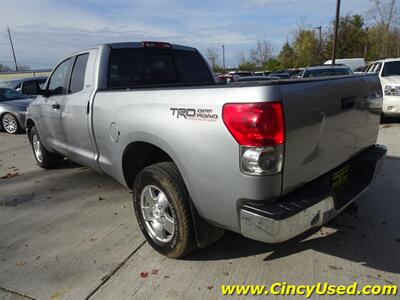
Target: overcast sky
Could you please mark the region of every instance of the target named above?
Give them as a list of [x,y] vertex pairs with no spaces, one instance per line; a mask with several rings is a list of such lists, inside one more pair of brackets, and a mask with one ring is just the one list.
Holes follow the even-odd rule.
[[[194,46],[203,52],[209,47],[216,47],[220,50],[222,44],[226,44],[226,57],[227,65],[237,65],[236,57],[238,53],[250,49],[258,39],[268,39],[279,50],[283,42],[291,37],[298,24],[304,24],[312,28],[321,25],[325,27],[330,26],[329,22],[334,17],[336,0],[258,0],[197,0],[174,0],[168,1],[152,0],[142,1],[82,0],[78,1],[34,0],[27,1],[9,0],[1,0],[0,9],[0,63],[13,65],[12,54],[6,31],[6,24],[10,26],[18,62],[29,65],[32,69],[52,67],[59,59],[71,52],[89,46],[106,42],[154,40]],[[366,14],[371,5],[370,0],[342,0],[342,15],[350,13]]]

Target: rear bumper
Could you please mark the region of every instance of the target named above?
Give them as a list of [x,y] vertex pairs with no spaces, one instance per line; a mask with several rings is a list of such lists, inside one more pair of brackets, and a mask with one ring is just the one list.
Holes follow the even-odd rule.
[[[242,205],[240,209],[240,213],[241,233],[245,236],[257,240],[269,243],[277,243],[285,241],[294,237],[312,228],[321,226],[330,220],[341,212],[367,189],[373,181],[381,166],[385,155],[387,151],[385,147],[380,145],[375,145],[331,172],[322,176],[311,183],[287,195],[275,203],[269,204],[259,204],[249,201]],[[348,173],[342,173],[343,176],[348,176],[347,183],[334,191],[333,186],[332,178],[333,174],[337,174],[345,168]]]

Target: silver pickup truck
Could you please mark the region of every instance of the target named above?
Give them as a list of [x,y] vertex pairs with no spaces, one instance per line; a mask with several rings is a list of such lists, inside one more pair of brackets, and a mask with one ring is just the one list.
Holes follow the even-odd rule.
[[133,205],[137,220],[146,239],[155,250],[169,257],[177,258],[187,255],[198,247],[205,247],[219,238],[225,229],[240,233],[246,237],[270,243],[282,242],[325,223],[339,213],[358,197],[372,182],[386,153],[385,147],[375,145],[379,127],[382,98],[380,82],[376,75],[353,75],[324,78],[243,82],[226,85],[216,84],[211,70],[199,52],[194,48],[158,42],[106,44],[77,52],[67,57],[56,66],[40,94],[28,108],[26,127],[36,161],[43,168],[56,167],[66,157],[80,164],[110,175],[133,191]]

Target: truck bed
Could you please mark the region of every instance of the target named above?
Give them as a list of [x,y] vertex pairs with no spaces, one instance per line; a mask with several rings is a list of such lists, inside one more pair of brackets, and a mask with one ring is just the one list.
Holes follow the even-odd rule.
[[380,86],[379,79],[375,76],[354,76],[327,80],[294,81],[286,84],[282,82],[279,86],[283,101],[286,124],[286,140],[282,192],[285,194],[310,181],[315,179],[356,155],[376,142],[379,128],[380,116],[379,110],[370,110],[375,102],[380,100]]

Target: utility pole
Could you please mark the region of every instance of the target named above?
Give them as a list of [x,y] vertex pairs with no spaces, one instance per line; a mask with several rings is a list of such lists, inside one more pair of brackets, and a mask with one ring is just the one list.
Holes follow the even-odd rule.
[[319,59],[321,63],[322,61],[322,52],[321,54],[322,50],[322,26],[317,26],[319,27],[315,27],[314,29],[319,31],[319,40],[318,49]]
[[400,57],[400,31],[398,31],[397,42],[397,57]]
[[15,66],[16,71],[18,72],[18,67],[16,58],[13,44],[9,28],[8,24],[7,26],[7,31],[10,42],[13,55]]
[[223,59],[223,69],[224,75],[226,70],[225,67],[225,45],[222,45],[222,49]]
[[336,55],[337,39],[339,22],[340,10],[340,0],[337,0],[336,5],[336,14],[334,32],[334,37],[332,53],[332,65],[336,64],[335,63]]
[[367,61],[368,46],[369,40],[369,34],[368,29],[369,31],[369,27],[367,27],[366,30],[366,41],[364,49],[364,61]]

